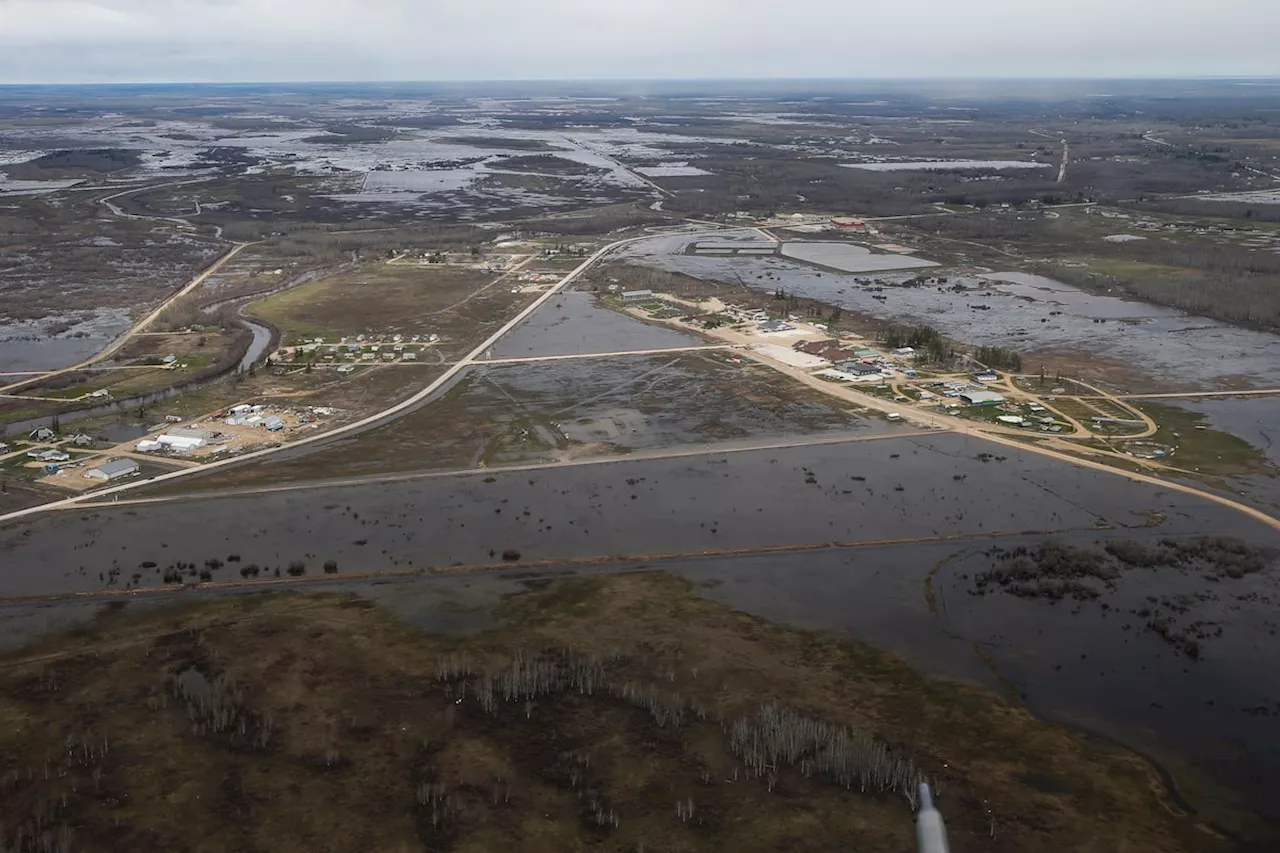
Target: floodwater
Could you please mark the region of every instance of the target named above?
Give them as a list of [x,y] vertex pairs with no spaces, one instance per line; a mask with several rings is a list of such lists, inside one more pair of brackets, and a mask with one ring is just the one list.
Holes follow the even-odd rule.
[[21,180],[9,179],[4,172],[0,170],[0,197],[24,195],[39,195],[72,188],[82,183],[82,179],[54,180]]
[[1229,398],[1161,400],[1161,404],[1172,405],[1203,414],[1212,429],[1235,435],[1261,450],[1273,464],[1280,466],[1280,397],[1227,397]]
[[784,243],[780,252],[786,257],[824,266],[845,272],[867,272],[935,267],[938,263],[906,255],[892,254],[873,254],[864,247],[842,242],[816,242],[797,241]]
[[[519,549],[526,560],[568,559],[608,554],[644,554],[729,547],[762,547],[842,540],[869,540],[1095,528],[1103,522],[1126,529],[1147,523],[1143,512],[1161,510],[1171,519],[1162,533],[1216,532],[1260,535],[1258,526],[1228,508],[962,436],[944,434],[667,459],[646,459],[508,473],[479,471],[400,482],[339,487],[60,513],[0,530],[0,595],[32,595],[104,588],[96,574],[118,563],[126,574],[143,561],[198,563],[233,552],[261,565],[336,559],[345,570],[379,571],[399,566],[489,563],[489,550]],[[978,459],[985,451],[1008,456],[1004,461]],[[985,498],[974,502],[975,487]]]
[[[1226,398],[1195,400],[1162,400],[1158,402],[1202,414],[1210,428],[1236,436],[1262,451],[1273,466],[1280,466],[1280,397],[1232,397]],[[1230,477],[1226,480],[1238,497],[1258,507],[1272,511],[1280,510],[1280,477],[1263,474]]]
[[[1020,699],[1037,715],[1093,731],[1152,756],[1175,775],[1180,792],[1212,820],[1222,816],[1203,799],[1205,790],[1189,782],[1188,769],[1234,789],[1239,800],[1231,803],[1280,819],[1280,809],[1266,793],[1280,787],[1280,729],[1272,716],[1251,711],[1259,706],[1277,708],[1280,692],[1275,682],[1258,676],[1280,664],[1280,649],[1274,641],[1274,607],[1280,588],[1275,572],[1212,585],[1193,572],[1133,572],[1101,603],[1049,602],[996,595],[970,596],[968,576],[991,565],[982,553],[990,543],[930,544],[702,561],[677,567],[678,573],[703,586],[699,593],[771,620],[803,628],[842,631],[899,654],[919,669],[981,683],[1000,694],[1011,683]],[[1204,643],[1202,659],[1193,661],[1175,653],[1131,611],[1149,606],[1148,595],[1216,596],[1193,605],[1185,620],[1212,619],[1223,625],[1223,636]],[[1116,534],[1073,533],[1058,536],[1059,541],[1085,548]],[[927,576],[936,565],[937,613],[931,612],[923,593]],[[1000,542],[1002,547],[1037,544],[1039,537]],[[1135,538],[1159,534],[1141,530]]]
[[[617,450],[657,450],[703,444],[713,441],[771,438],[786,439],[818,433],[884,431],[884,422],[858,417],[827,397],[780,398],[770,384],[773,376],[726,362],[724,353],[700,354],[667,353],[654,355],[548,361],[476,368],[475,379],[464,397],[468,410],[487,409],[495,421],[530,418],[549,425],[580,444],[603,443]],[[521,461],[527,457],[519,455],[506,461]]]
[[659,349],[700,345],[706,342],[696,336],[666,327],[646,323],[599,305],[598,297],[588,292],[566,292],[550,300],[493,346],[493,358],[510,358]]
[[110,309],[97,309],[89,316],[66,331],[54,336],[46,336],[42,330],[62,318],[50,317],[34,322],[14,322],[0,324],[0,372],[45,371],[66,367],[84,360],[100,351],[132,325],[126,311]]
[[843,167],[869,171],[889,172],[898,171],[920,171],[1029,169],[1053,168],[1054,164],[1023,161],[938,160],[933,161],[901,161],[841,164]]
[[[1087,292],[1049,278],[1021,273],[998,273],[984,278],[949,275],[947,285],[899,286],[917,273],[889,273],[860,276],[820,270],[777,257],[719,257],[684,254],[689,238],[676,235],[623,247],[617,256],[628,262],[731,284],[740,282],[769,293],[780,287],[799,297],[819,300],[881,319],[928,324],[953,337],[972,344],[1011,347],[1023,353],[1072,353],[1109,359],[1128,365],[1148,380],[1132,379],[1129,391],[1175,387],[1193,390],[1239,387],[1241,381],[1259,387],[1280,387],[1280,336],[1236,327],[1163,307]],[[884,291],[871,291],[868,282]]]
[[[1280,666],[1274,606],[1280,599],[1276,568],[1244,579],[1216,581],[1178,570],[1135,570],[1100,605],[969,595],[970,576],[988,565],[982,553],[997,535],[1005,547],[1039,542],[1045,534],[1084,548],[1112,538],[1150,540],[1165,536],[1236,535],[1256,545],[1280,545],[1276,533],[1218,504],[947,433],[830,445],[508,472],[491,471],[404,481],[68,512],[0,530],[0,592],[27,595],[102,589],[98,574],[119,565],[122,586],[134,570],[155,574],[139,565],[242,556],[216,574],[234,578],[238,565],[283,566],[301,559],[314,575],[331,558],[346,572],[499,562],[495,554],[514,548],[525,562],[627,554],[622,566],[656,566],[681,573],[703,594],[755,614],[798,627],[839,630],[899,653],[923,670],[984,683],[996,690],[1010,682],[1034,711],[1130,743],[1178,772],[1186,763],[1217,779],[1256,791],[1249,805],[1277,811],[1261,798],[1280,783],[1280,726],[1250,709],[1280,707],[1280,686],[1261,675]],[[350,591],[373,597],[425,628],[462,632],[485,629],[494,603],[520,581],[510,573],[327,583],[307,589]],[[1200,661],[1179,657],[1129,612],[1153,596],[1187,595],[1187,620],[1210,619],[1223,626],[1223,637],[1206,641]],[[869,544],[749,556],[707,556],[655,562],[654,554],[811,545],[840,541]],[[12,631],[59,627],[48,613],[5,607],[29,620]],[[925,596],[925,580],[933,573],[936,611]],[[1148,527],[1148,512],[1164,511],[1166,522]],[[1183,785],[1193,802],[1199,788]]]
[[149,433],[151,424],[147,422],[130,420],[122,413],[120,420],[93,430],[95,436],[113,443],[121,443],[140,439]]

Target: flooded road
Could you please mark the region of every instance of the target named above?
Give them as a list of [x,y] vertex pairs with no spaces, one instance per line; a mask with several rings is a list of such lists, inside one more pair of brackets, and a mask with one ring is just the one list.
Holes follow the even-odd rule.
[[1020,273],[998,273],[983,277],[948,275],[946,270],[924,270],[923,276],[947,275],[947,284],[903,285],[917,277],[915,273],[840,274],[776,257],[716,257],[682,254],[690,239],[679,235],[625,247],[618,255],[627,262],[771,292],[781,288],[800,297],[818,300],[878,318],[931,325],[949,336],[971,344],[1010,347],[1026,355],[1038,352],[1076,352],[1124,363],[1150,379],[1146,384],[1134,380],[1131,390],[1178,386],[1191,390],[1229,387],[1235,381],[1259,387],[1280,387],[1280,336],[1244,329],[1166,308],[1089,292],[1044,277]]

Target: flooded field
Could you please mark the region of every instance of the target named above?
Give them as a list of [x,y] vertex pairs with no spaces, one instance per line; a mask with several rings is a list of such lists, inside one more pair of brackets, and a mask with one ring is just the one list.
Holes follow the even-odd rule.
[[[1274,642],[1277,569],[1230,580],[1177,569],[1137,570],[1097,601],[1059,601],[972,594],[973,576],[990,566],[989,547],[1031,546],[1049,536],[1075,547],[1094,548],[1118,539],[1152,543],[1166,537],[1233,534],[1254,545],[1280,545],[1273,533],[1215,504],[954,435],[942,435],[522,471],[492,472],[171,503],[75,511],[0,531],[0,591],[9,596],[120,588],[138,581],[152,586],[176,562],[210,569],[214,579],[235,579],[251,566],[265,578],[292,565],[314,577],[329,560],[343,573],[500,563],[504,551],[523,562],[588,560],[607,554],[630,566],[656,565],[688,577],[707,596],[786,624],[843,631],[899,653],[928,671],[1014,688],[1036,712],[1133,744],[1173,770],[1183,795],[1196,801],[1210,778],[1259,791],[1249,805],[1274,811],[1260,793],[1280,782],[1280,695],[1259,674],[1280,665],[1280,648]],[[502,576],[433,576],[336,587],[392,603],[416,624],[453,631],[481,630],[493,600],[514,588],[528,573]],[[1156,599],[1179,603],[1183,621],[1218,627],[1195,660],[1179,653],[1148,627],[1140,611]],[[61,624],[49,614],[8,607],[2,612],[10,635]],[[715,556],[720,550],[779,548],[813,549],[768,554]],[[656,554],[708,554],[654,563]]]
[[0,325],[0,372],[43,371],[58,369],[83,361],[101,350],[132,325],[127,313],[122,310],[101,309],[92,312],[65,331],[50,335],[44,330],[54,323],[62,323],[57,317],[49,317],[37,322],[14,322]]
[[781,251],[783,256],[849,273],[883,271],[935,267],[940,265],[935,262],[905,255],[891,254],[874,254],[864,247],[842,242],[787,242],[782,245]]
[[647,324],[599,305],[597,295],[585,292],[568,292],[560,295],[540,308],[496,344],[491,351],[494,358],[534,357],[602,352],[619,352],[701,345],[706,342],[697,336],[666,327]]
[[[992,447],[974,438],[943,435],[876,439],[859,442],[668,459],[643,459],[505,473],[471,472],[389,484],[337,486],[247,497],[207,498],[199,504],[165,503],[63,513],[4,530],[0,542],[7,555],[0,573],[0,594],[16,595],[99,589],[110,585],[97,574],[121,565],[120,587],[142,561],[154,561],[150,574],[175,561],[202,562],[226,551],[263,566],[333,559],[346,571],[376,571],[410,564],[438,566],[492,562],[491,550],[519,549],[525,561],[724,548],[1005,534],[1029,531],[1094,530],[1103,524],[1134,531],[1148,530],[1151,511],[1165,513],[1166,523],[1150,531],[1161,535],[1213,532],[1262,537],[1262,530],[1228,509],[1029,454],[990,455]],[[974,502],[974,488],[980,488],[985,499]]]
[[909,171],[989,170],[1053,168],[1052,164],[1023,161],[995,160],[984,161],[976,160],[925,160],[923,161],[900,161],[840,164],[846,168],[882,172]]
[[[1213,399],[1164,401],[1175,405],[1179,408],[1203,414],[1209,428],[1238,437],[1262,452],[1272,464],[1280,467],[1280,397],[1235,397]],[[1254,505],[1274,512],[1280,509],[1280,477],[1259,474],[1234,476],[1227,479],[1232,492],[1248,500]]]
[[206,490],[256,483],[279,483],[390,472],[456,470],[476,467],[534,463],[704,445],[714,442],[795,438],[815,434],[870,434],[888,427],[879,420],[866,420],[831,399],[789,381],[761,366],[733,363],[721,352],[561,360],[499,365],[476,365],[435,401],[393,421],[354,436],[287,451],[270,460],[200,478],[197,487]]
[[[431,215],[449,213],[464,220],[531,208],[552,209],[584,203],[608,203],[650,192],[651,187],[616,158],[643,158],[654,177],[707,175],[664,146],[674,143],[689,144],[716,140],[630,128],[581,128],[571,133],[532,129],[512,130],[499,127],[415,129],[408,125],[386,132],[364,127],[364,137],[354,141],[343,133],[325,129],[325,115],[310,115],[305,122],[260,120],[248,131],[199,120],[158,120],[143,128],[118,115],[89,118],[73,127],[25,128],[13,135],[20,138],[31,159],[66,145],[129,148],[143,155],[133,174],[139,177],[203,175],[222,157],[257,160],[259,169],[285,167],[314,182],[318,197],[340,204],[410,207]],[[539,174],[505,165],[508,160],[528,155],[529,151],[546,152],[580,166],[586,174]],[[71,186],[75,181],[10,181],[0,176],[0,194],[44,192]],[[436,107],[423,105],[422,114],[439,118]],[[350,119],[339,111],[327,119],[342,123]]]
[[1175,403],[1178,407],[1204,414],[1211,428],[1237,436],[1263,451],[1273,463],[1280,466],[1280,397],[1231,397],[1199,400],[1179,400]]
[[869,278],[818,270],[777,257],[714,257],[685,254],[686,238],[676,236],[627,246],[618,255],[627,262],[731,284],[741,282],[768,293],[781,287],[798,297],[816,299],[879,318],[928,324],[955,338],[976,345],[1013,347],[1025,356],[1040,353],[1078,358],[1103,358],[1125,366],[1127,391],[1177,388],[1191,390],[1247,386],[1280,387],[1280,336],[1244,329],[1171,309],[1084,291],[1044,277],[1020,273],[1000,273],[982,278],[950,275],[946,285],[905,286],[918,275],[886,273],[873,279],[883,292],[871,291]]

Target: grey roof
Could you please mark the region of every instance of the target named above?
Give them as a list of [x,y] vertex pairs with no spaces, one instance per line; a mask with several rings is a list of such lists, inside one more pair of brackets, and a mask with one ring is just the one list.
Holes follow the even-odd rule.
[[105,463],[96,467],[96,470],[109,477],[116,475],[123,474],[138,470],[140,466],[135,460],[129,459],[117,459]]
[[960,398],[974,404],[985,403],[999,403],[1004,402],[1005,396],[989,391],[976,391],[968,390],[960,392]]
[[879,373],[882,369],[876,366],[865,364],[859,361],[848,360],[840,362],[835,366],[844,372],[864,374]]

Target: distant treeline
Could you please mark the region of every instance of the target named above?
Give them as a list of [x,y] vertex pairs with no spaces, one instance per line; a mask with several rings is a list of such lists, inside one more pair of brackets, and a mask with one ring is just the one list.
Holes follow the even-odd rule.
[[917,358],[932,363],[943,363],[951,361],[955,356],[955,349],[942,335],[937,329],[926,325],[900,326],[888,326],[883,330],[881,340],[887,349],[896,349],[904,347],[911,347],[916,350]]
[[1022,358],[1018,352],[1005,348],[990,346],[978,347],[975,353],[976,360],[990,368],[1014,371],[1022,371]]

